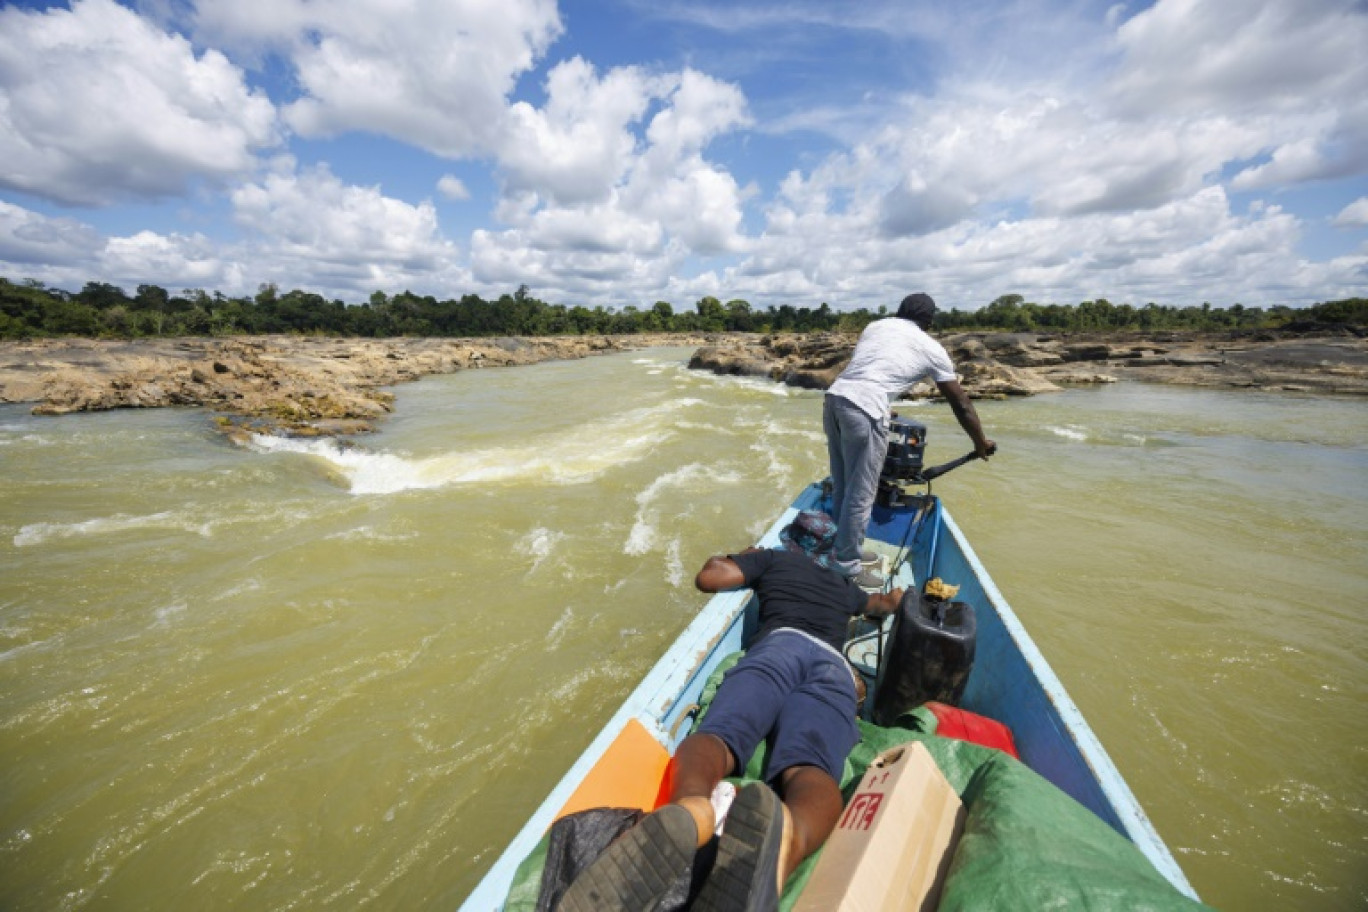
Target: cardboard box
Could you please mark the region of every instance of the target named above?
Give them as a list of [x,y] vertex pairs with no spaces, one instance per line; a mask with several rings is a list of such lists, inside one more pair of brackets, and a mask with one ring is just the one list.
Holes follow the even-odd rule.
[[965,818],[964,806],[923,745],[913,742],[884,751],[871,764],[824,847],[812,875],[794,908],[795,912],[887,912],[903,910],[934,911]]

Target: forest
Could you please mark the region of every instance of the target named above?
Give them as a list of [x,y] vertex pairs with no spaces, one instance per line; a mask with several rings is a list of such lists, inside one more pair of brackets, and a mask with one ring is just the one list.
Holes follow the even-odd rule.
[[[57,336],[119,338],[250,335],[275,333],[370,337],[420,336],[437,337],[525,336],[683,332],[857,332],[869,322],[889,314],[887,305],[840,312],[823,303],[816,309],[785,304],[760,309],[739,298],[724,302],[710,295],[679,311],[663,300],[643,309],[629,304],[619,309],[546,303],[531,295],[526,285],[490,301],[473,294],[446,300],[404,292],[390,296],[378,290],[365,302],[349,303],[299,289],[282,292],[274,285],[264,283],[253,297],[231,297],[197,288],[174,294],[157,285],[139,285],[133,295],[109,283],[90,282],[74,294],[31,279],[16,283],[0,277],[0,338],[21,339]],[[1059,333],[1114,331],[1249,331],[1308,328],[1329,325],[1368,327],[1368,299],[1355,297],[1307,306],[1231,307],[1114,304],[1101,298],[1072,305],[1030,303],[1018,294],[1005,294],[977,310],[942,309],[934,321],[936,331],[1000,331]]]

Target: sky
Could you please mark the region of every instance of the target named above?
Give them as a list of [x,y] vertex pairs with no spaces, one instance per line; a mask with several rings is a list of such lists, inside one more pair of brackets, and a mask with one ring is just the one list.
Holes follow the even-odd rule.
[[893,309],[907,292],[930,292],[942,308],[977,309],[1008,293],[1039,303],[1295,306],[1368,294],[1368,9],[1364,0],[787,0],[72,0],[0,4],[0,276],[77,291],[88,281],[254,295],[266,282],[359,304],[375,292],[492,298],[525,285],[537,299],[565,305],[691,308],[703,296],[774,306]]

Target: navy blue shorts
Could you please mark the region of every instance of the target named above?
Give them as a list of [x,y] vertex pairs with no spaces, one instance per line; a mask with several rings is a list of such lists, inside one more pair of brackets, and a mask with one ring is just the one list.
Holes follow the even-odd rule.
[[835,652],[800,633],[780,629],[768,634],[752,647],[737,665],[727,672],[698,730],[721,738],[735,757],[739,774],[763,739],[770,738],[771,750],[763,777],[772,784],[787,767],[809,765],[825,770],[839,784],[846,756],[859,740],[855,689],[851,669]]

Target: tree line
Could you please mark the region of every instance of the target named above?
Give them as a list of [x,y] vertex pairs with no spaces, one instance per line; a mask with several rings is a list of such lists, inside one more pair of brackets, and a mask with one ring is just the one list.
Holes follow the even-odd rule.
[[1101,298],[1076,305],[1040,304],[1027,302],[1021,295],[1009,294],[1000,297],[977,311],[963,312],[954,310],[936,315],[936,328],[955,331],[979,330],[1035,332],[1144,331],[1185,330],[1200,331],[1269,330],[1312,324],[1345,325],[1359,327],[1368,326],[1368,298],[1353,298],[1319,303],[1303,308],[1276,305],[1266,308],[1245,306],[1238,303],[1226,308],[1212,307],[1208,302],[1198,306],[1176,307],[1151,303],[1138,307],[1128,304],[1114,304]]
[[[838,312],[825,303],[814,309],[783,304],[758,310],[741,298],[724,302],[710,295],[679,311],[664,300],[645,308],[628,305],[620,309],[551,304],[533,297],[526,286],[491,301],[472,294],[446,301],[405,291],[392,296],[377,291],[365,302],[351,304],[298,289],[281,293],[275,285],[262,285],[254,297],[231,297],[194,288],[175,295],[156,285],[139,285],[133,295],[109,283],[89,282],[75,294],[32,280],[15,283],[0,277],[0,338],[67,336],[125,338],[286,333],[370,337],[415,336],[454,337],[524,336],[685,332],[858,332],[870,321],[889,314],[886,306]],[[1115,305],[1103,299],[1070,305],[1028,303],[1021,295],[1003,295],[977,311],[945,310],[937,314],[935,329],[1042,332],[1188,330],[1206,331],[1275,329],[1309,322],[1368,326],[1368,299],[1355,298],[1296,308],[1284,306],[1231,308]]]

